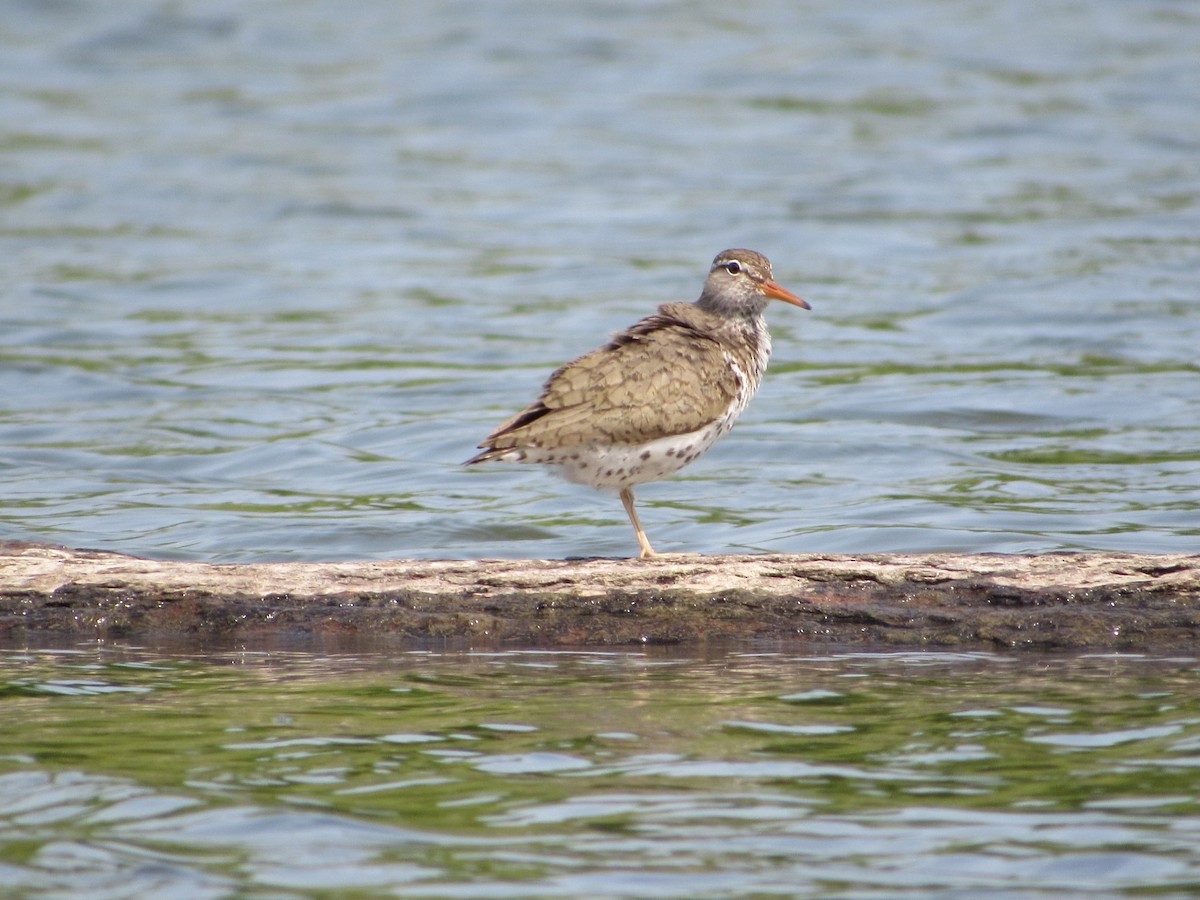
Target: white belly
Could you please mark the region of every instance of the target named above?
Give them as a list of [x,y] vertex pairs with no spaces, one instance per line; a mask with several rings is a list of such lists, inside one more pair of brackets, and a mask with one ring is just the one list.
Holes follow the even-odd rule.
[[677,472],[706,452],[731,429],[737,417],[734,413],[693,432],[661,438],[640,444],[609,444],[587,445],[552,450],[530,447],[522,448],[506,458],[514,461],[555,465],[559,474],[570,481],[602,489],[619,489],[658,480]]

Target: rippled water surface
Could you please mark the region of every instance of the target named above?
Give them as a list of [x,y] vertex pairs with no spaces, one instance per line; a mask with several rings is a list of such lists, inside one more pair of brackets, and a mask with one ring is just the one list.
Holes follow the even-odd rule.
[[771,255],[778,280],[813,302],[812,314],[781,305],[771,310],[776,356],[762,392],[731,437],[681,476],[640,490],[644,522],[660,551],[1196,550],[1200,531],[1200,53],[1200,10],[1194,2],[792,3],[288,2],[0,0],[0,534],[167,557],[227,560],[630,554],[636,545],[617,500],[522,468],[460,469],[488,429],[531,399],[551,369],[666,301],[694,299],[714,252],[747,245]]
[[651,652],[213,652],[183,654],[112,645],[0,650],[0,882],[17,897],[197,897],[910,897],[1191,896],[1200,883],[1200,660],[1117,656],[1047,657],[941,653],[799,653],[776,649],[714,651],[703,657]]

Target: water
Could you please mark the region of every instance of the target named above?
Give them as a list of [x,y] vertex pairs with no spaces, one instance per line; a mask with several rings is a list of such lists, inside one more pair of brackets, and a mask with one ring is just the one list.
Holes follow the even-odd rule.
[[1197,659],[1124,656],[1009,656],[981,653],[811,653],[772,647],[715,649],[705,655],[646,652],[455,652],[358,648],[187,651],[95,644],[0,650],[0,701],[8,727],[0,730],[0,883],[20,897],[769,897],[1116,897],[1153,888],[1156,896],[1181,897],[1200,889],[1200,666]]
[[812,314],[778,304],[770,312],[777,352],[763,390],[731,437],[679,477],[639,491],[646,528],[660,551],[1195,551],[1200,530],[1200,280],[1199,10],[1190,2],[856,3],[454,3],[210,2],[2,0],[0,4],[0,467],[0,536],[209,561],[631,554],[636,548],[617,498],[561,483],[538,470],[459,468],[489,428],[529,401],[551,369],[666,301],[695,298],[710,258],[726,246],[751,246],[773,257],[778,280],[813,302]]
[[[693,299],[716,251],[748,245],[772,257],[777,278],[815,308],[770,310],[776,353],[763,389],[731,436],[682,475],[638,491],[644,523],[660,551],[1196,551],[1200,543],[1200,104],[1200,9],[1185,0],[1072,3],[558,3],[0,0],[0,536],[206,561],[632,554],[636,547],[618,501],[522,468],[460,469],[484,433],[529,400],[551,369],[666,301]],[[687,653],[453,653],[357,647],[228,648],[37,645],[0,651],[0,886],[13,896],[890,897],[1186,896],[1200,890],[1199,711],[1196,659],[837,653],[741,646]]]

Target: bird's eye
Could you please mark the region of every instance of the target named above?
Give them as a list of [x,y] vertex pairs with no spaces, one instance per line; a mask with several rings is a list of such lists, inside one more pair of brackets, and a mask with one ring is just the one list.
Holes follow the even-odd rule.
[[725,264],[724,268],[732,275],[736,275],[741,273],[742,267],[740,263],[736,261],[730,261]]

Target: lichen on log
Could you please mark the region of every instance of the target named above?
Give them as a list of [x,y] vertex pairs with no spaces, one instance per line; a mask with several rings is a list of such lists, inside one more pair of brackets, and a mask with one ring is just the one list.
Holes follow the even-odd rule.
[[1200,646],[1200,555],[1142,555],[1114,553],[861,555],[670,555],[655,559],[481,560],[406,560],[322,563],[215,564],[150,560],[109,552],[12,541],[0,543],[0,637],[10,642],[44,634],[113,638],[180,636],[252,639],[281,634],[358,634],[406,639],[553,646],[664,644],[747,638],[918,647],[1081,649],[1141,651],[1194,650]]

